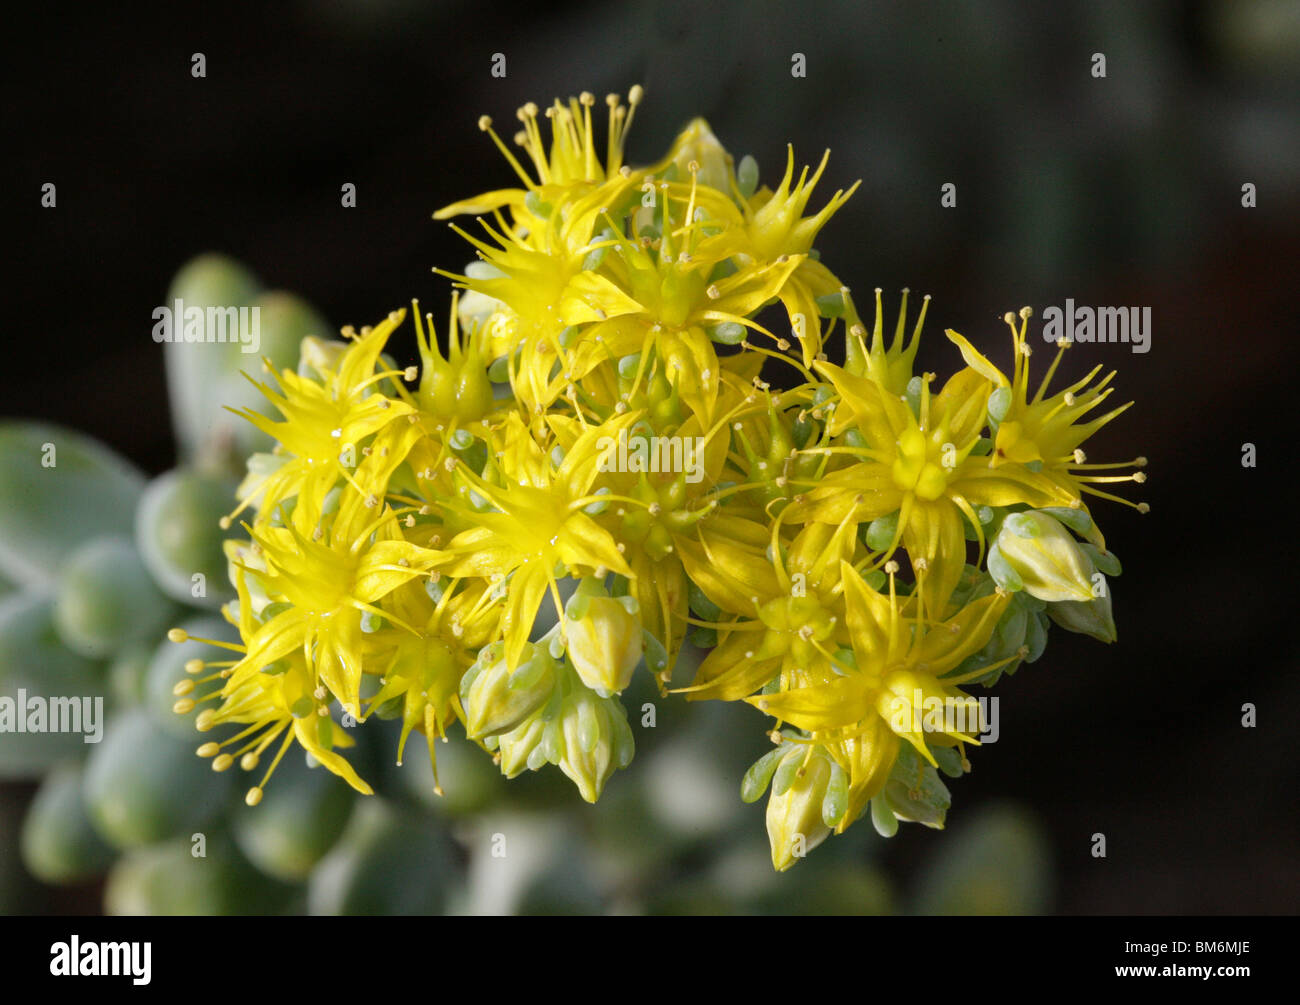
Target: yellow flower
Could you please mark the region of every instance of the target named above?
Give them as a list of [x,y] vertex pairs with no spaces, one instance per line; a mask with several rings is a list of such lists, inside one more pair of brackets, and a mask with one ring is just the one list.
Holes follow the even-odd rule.
[[362,441],[413,410],[411,405],[378,392],[376,384],[403,375],[403,371],[374,370],[387,340],[406,314],[397,310],[376,327],[363,329],[329,368],[326,358],[316,360],[323,368],[320,382],[286,370],[277,376],[280,392],[253,380],[284,417],[277,422],[248,409],[235,411],[277,441],[289,458],[266,477],[246,487],[243,499],[232,517],[254,502],[269,516],[281,501],[302,492],[322,495],[347,472],[342,460],[348,450],[358,451]]
[[[221,671],[195,681],[195,686],[218,682],[218,688],[198,698],[185,698],[177,703],[177,712],[188,713],[197,703],[221,698],[219,706],[201,711],[195,723],[201,733],[229,723],[247,727],[222,741],[207,741],[197,749],[200,756],[213,758],[213,770],[224,771],[237,761],[243,770],[251,772],[259,766],[262,756],[278,738],[282,741],[260,783],[248,791],[246,801],[254,806],[294,739],[321,764],[364,794],[372,794],[372,789],[334,749],[351,747],[355,742],[330,716],[326,694],[316,683],[299,653],[292,653],[269,665],[263,672],[246,675],[235,682],[229,664],[196,662],[186,670],[199,674],[205,667],[222,666]],[[181,629],[173,629],[169,636],[174,641],[185,641],[188,637]],[[231,753],[222,749],[239,744]],[[243,646],[228,647],[242,653]],[[225,646],[210,640],[197,640]]]
[[963,675],[947,676],[987,642],[1009,598],[1003,590],[973,602],[946,619],[928,618],[922,604],[901,602],[896,592],[894,563],[889,566],[889,594],[876,593],[846,561],[841,570],[852,659],[851,666],[836,662],[838,673],[821,682],[745,699],[762,711],[820,737],[839,739],[857,735],[875,717],[881,718],[892,732],[911,743],[922,756],[935,763],[926,742],[971,742],[982,727],[972,706],[973,700],[959,689],[961,684],[987,673],[988,667]]
[[694,684],[681,690],[692,700],[710,699],[733,700],[745,697],[777,676],[791,686],[830,677],[836,637],[843,634],[844,620],[840,575],[856,547],[852,524],[845,523],[838,528],[813,523],[802,529],[787,550],[776,548],[776,523],[770,542],[761,526],[720,516],[701,528],[699,545],[682,548],[682,561],[688,574],[710,600],[726,612],[743,616],[719,626],[720,642],[701,663]]
[[1099,474],[1095,472],[1147,465],[1144,456],[1128,462],[1089,464],[1080,444],[1133,405],[1129,402],[1087,421],[1080,421],[1105,401],[1114,389],[1108,386],[1116,374],[1114,370],[1093,386],[1093,380],[1102,368],[1099,364],[1082,379],[1047,398],[1045,394],[1069,341],[1058,342],[1058,352],[1033,397],[1029,398],[1029,361],[1031,350],[1025,335],[1031,311],[1027,306],[1020,311],[1018,328],[1015,315],[1008,313],[1004,319],[1011,331],[1013,346],[1013,373],[1009,379],[957,332],[947,331],[948,338],[959,347],[967,363],[998,387],[990,401],[990,412],[998,424],[990,465],[1035,464],[1070,497],[1078,499],[1084,493],[1133,506],[1145,513],[1146,503],[1135,504],[1095,486],[1099,484],[1145,482],[1146,474],[1140,470],[1127,474]]
[[535,207],[570,194],[569,189],[588,187],[616,176],[622,166],[625,139],[644,91],[639,85],[630,89],[627,107],[623,105],[617,94],[609,94],[605,101],[609,109],[607,143],[603,158],[596,142],[591,111],[596,99],[588,91],[565,104],[557,100],[546,110],[545,117],[551,120],[552,141],[548,152],[537,119],[540,110],[532,101],[521,107],[517,114],[523,127],[515,139],[523,149],[533,170],[531,175],[494,131],[491,117],[482,116],[478,128],[488,133],[526,188],[499,189],[444,207],[435,214],[435,220],[466,213],[481,214],[507,206],[522,208],[531,212],[526,200],[530,192],[536,196]]
[[[563,608],[556,584],[558,567],[577,575],[612,572],[629,577],[633,575],[615,538],[583,510],[599,500],[591,495],[600,459],[620,432],[637,419],[635,412],[586,429],[557,466],[533,444],[533,460],[526,472],[516,469],[520,480],[499,485],[489,483],[459,462],[453,466],[467,498],[472,494],[488,507],[480,512],[455,499],[436,499],[435,506],[473,525],[451,539],[444,549],[448,558],[440,570],[453,577],[502,577],[506,593],[502,627],[507,665],[517,666],[544,594],[549,590],[560,616]],[[517,442],[533,443],[515,415],[509,423]]]
[[268,595],[289,606],[258,627],[241,611],[241,633],[248,647],[247,655],[236,667],[231,681],[235,685],[295,651],[308,653],[310,671],[357,719],[361,719],[360,690],[362,671],[362,614],[390,617],[375,605],[399,586],[428,571],[443,557],[439,553],[408,543],[397,534],[397,521],[391,509],[379,509],[375,495],[364,496],[349,487],[343,492],[337,515],[330,526],[308,536],[293,526],[253,528],[252,533],[266,566],[265,572],[256,573]]
[[898,514],[891,542],[883,550],[876,565],[884,565],[901,541],[913,563],[926,563],[926,607],[937,612],[938,602],[952,594],[965,566],[966,550],[963,516],[982,538],[982,526],[975,507],[1025,503],[1036,506],[1067,505],[1071,500],[1057,484],[1017,463],[991,469],[987,458],[977,455],[990,383],[973,369],[966,368],[949,380],[938,396],[930,397],[930,375],[921,376],[917,411],[867,377],[858,377],[830,363],[816,365],[840,395],[829,427],[834,434],[854,429],[866,446],[828,448],[860,460],[828,474],[793,506],[796,518],[838,523],[849,517],[860,523]]

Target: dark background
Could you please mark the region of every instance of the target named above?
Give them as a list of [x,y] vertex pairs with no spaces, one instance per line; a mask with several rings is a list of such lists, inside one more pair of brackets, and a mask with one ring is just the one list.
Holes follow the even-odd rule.
[[[247,263],[267,285],[300,293],[337,324],[370,324],[417,296],[441,317],[449,287],[430,267],[460,268],[469,248],[429,215],[439,206],[514,179],[475,121],[483,112],[506,124],[523,101],[646,86],[628,148],[632,162],[655,160],[689,117],[703,114],[730,151],[757,157],[765,183],[779,178],[788,140],[802,161],[833,155],[815,205],[859,177],[864,184],[818,241],[824,260],[866,301],[873,286],[933,293],[921,361],[945,374],[961,363],[941,332],[953,326],[1006,365],[1005,310],[1065,303],[1152,307],[1152,351],[1140,356],[1122,345],[1076,346],[1065,373],[1118,367],[1116,400],[1138,404],[1089,444],[1090,460],[1149,456],[1149,482],[1126,493],[1151,502],[1149,516],[1104,503],[1095,510],[1126,570],[1114,589],[1120,641],[1112,647],[1057,631],[1042,661],[1002,683],[1002,737],[955,788],[953,820],[1002,798],[1031,807],[1048,831],[1058,879],[1054,907],[1064,913],[1294,912],[1300,900],[1296,799],[1300,781],[1289,718],[1300,705],[1293,506],[1295,284],[1300,243],[1300,3],[1256,0],[1186,3],[569,3],[558,6],[304,0],[295,4],[37,7],[6,29],[13,50],[4,67],[6,241],[0,415],[48,418],[94,433],[154,473],[174,463],[160,350],[150,339],[151,315],[178,266],[200,251],[221,250]],[[884,851],[884,866],[904,880],[943,835],[910,827]],[[57,209],[40,208],[41,184],[58,185]],[[957,184],[957,208],[940,208],[940,185]],[[1258,728],[1241,728],[1241,704],[1258,705]],[[1090,857],[1092,833],[1107,834],[1108,858]],[[207,56],[207,79],[190,77],[191,53]],[[1258,209],[1241,207],[1242,183],[1258,186]],[[357,208],[340,207],[342,183],[357,184]],[[493,52],[507,55],[506,79],[489,75]],[[806,54],[807,79],[791,78],[793,52]],[[1257,444],[1258,468],[1241,467],[1244,442]],[[1106,53],[1107,78],[1091,77],[1092,53]]]

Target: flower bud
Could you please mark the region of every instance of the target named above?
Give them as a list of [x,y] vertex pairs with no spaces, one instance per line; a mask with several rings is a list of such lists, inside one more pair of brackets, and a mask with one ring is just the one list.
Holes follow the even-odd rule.
[[499,748],[501,773],[508,779],[514,778],[526,770],[536,770],[546,762],[543,744],[543,736],[548,724],[539,712],[534,712],[515,728],[499,736]]
[[583,799],[591,803],[596,802],[605,783],[615,770],[630,763],[634,749],[634,741],[621,703],[615,698],[603,698],[574,681],[574,686],[561,704],[558,716],[558,766],[576,784]]
[[820,748],[813,747],[809,757],[809,747],[798,745],[783,757],[774,777],[767,807],[766,820],[773,865],[778,872],[787,870],[830,835],[832,828],[823,820],[823,805],[832,775],[832,761]]
[[634,598],[591,595],[580,592],[574,595],[567,610],[566,642],[568,654],[582,682],[599,694],[606,695],[620,692],[627,687],[642,655],[642,631]]
[[1065,527],[1053,517],[1041,512],[1030,511],[1007,515],[989,554],[989,571],[1002,586],[1014,590],[1022,588],[1033,597],[1050,602],[1091,600],[1093,596],[1093,576],[1096,570],[1089,558]]
[[528,643],[524,649],[521,663],[512,669],[503,658],[477,672],[469,686],[465,699],[467,734],[474,740],[511,731],[532,713],[542,706],[551,695],[556,683],[556,664],[543,647]]

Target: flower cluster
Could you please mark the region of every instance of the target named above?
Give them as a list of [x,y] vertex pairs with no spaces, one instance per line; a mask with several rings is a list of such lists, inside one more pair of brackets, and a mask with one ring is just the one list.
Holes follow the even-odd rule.
[[[770,790],[767,819],[774,866],[783,869],[870,810],[877,829],[891,834],[901,818],[941,827],[949,796],[937,772],[960,776],[983,728],[980,702],[967,691],[1040,656],[1050,622],[1109,641],[1116,637],[1105,576],[1120,571],[1090,515],[1088,497],[1114,498],[1099,484],[1143,480],[1142,458],[1125,465],[1089,464],[1079,445],[1124,409],[1098,410],[1112,391],[1096,374],[1049,395],[1055,362],[1031,395],[1026,311],[1008,317],[1014,352],[1009,376],[951,330],[966,365],[942,386],[912,367],[929,298],[908,337],[906,291],[892,339],[885,336],[879,290],[870,334],[847,287],[820,261],[814,241],[852,188],[808,209],[828,163],[797,170],[792,150],[776,188],[760,187],[752,158],[736,165],[701,119],[689,124],[662,161],[639,169],[624,164],[624,139],[642,95],[633,87],[627,104],[609,95],[606,143],[597,144],[592,96],[519,110],[518,154],[482,119],[519,183],[442,209],[436,217],[475,216],[463,233],[479,259],[458,275],[444,352],[431,319],[411,309],[421,364],[401,369],[383,354],[405,311],[333,342],[306,339],[300,367],[260,386],[283,418],[245,417],[278,441],[274,453],[252,457],[239,499],[249,540],[227,547],[238,600],[226,612],[243,637],[228,660],[194,664],[178,691],[180,713],[200,706],[198,729],[239,728],[198,750],[219,770],[271,760],[251,804],[293,740],[362,792],[370,791],[345,758],[350,727],[378,715],[435,741],[457,722],[510,776],[556,764],[591,802],[633,756],[634,737],[619,697],[640,668],[690,700],[746,701],[771,718],[772,749],[744,777],[745,800]],[[690,684],[672,678],[685,647],[706,651]]]

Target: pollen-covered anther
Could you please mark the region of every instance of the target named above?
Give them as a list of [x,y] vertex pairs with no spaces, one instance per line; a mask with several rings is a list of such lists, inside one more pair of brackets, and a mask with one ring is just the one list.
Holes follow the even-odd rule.
[[1074,405],[1076,401],[1074,394],[1070,392],[1065,392],[1063,396],[1063,400],[1066,406],[1069,407]]
[[245,797],[246,804],[251,807],[258,805],[262,800],[264,793],[262,787],[253,787],[248,790]]
[[195,689],[195,682],[191,679],[186,678],[179,681],[173,686],[173,695],[179,697],[187,695]]
[[195,724],[196,729],[201,732],[205,732],[212,728],[214,724],[214,720],[217,714],[215,709],[205,709],[196,717]]
[[709,299],[714,300],[720,299],[721,295],[721,291],[716,284],[710,284],[705,291]]
[[1139,502],[1136,507],[1139,513],[1145,514],[1150,512],[1150,507],[1148,503],[1144,502]]
[[196,658],[187,661],[184,665],[184,669],[187,674],[195,675],[203,671],[205,665],[202,660]]
[[1079,465],[1086,463],[1086,453],[1080,448],[1076,448],[1073,453],[1074,462]]
[[899,563],[892,559],[886,563],[883,570],[889,575],[893,575],[898,573],[900,568]]
[[913,563],[914,569],[918,572],[923,572],[928,571],[929,563],[928,559],[922,556],[915,559]]
[[1147,475],[1141,471],[1136,471],[1131,477],[1134,482],[1141,484],[1147,482]]
[[485,132],[490,129],[492,125],[492,121],[491,117],[485,114],[480,116],[477,123],[480,130]]
[[1028,318],[1032,316],[1033,312],[1030,306],[1027,305],[1020,308],[1019,315],[1022,320],[1028,320]]
[[174,643],[181,643],[187,641],[189,637],[188,633],[182,628],[177,627],[170,629],[167,633],[168,640]]
[[198,747],[196,751],[197,755],[204,758],[215,757],[219,752],[220,748],[219,744],[212,742],[207,742]]
[[229,769],[234,763],[234,759],[232,755],[228,753],[223,753],[216,757],[212,763],[212,770],[219,772],[223,772]]
[[379,502],[378,496],[372,493],[373,494],[368,495],[365,501],[366,508],[375,508]]
[[240,760],[240,764],[241,770],[248,772],[253,770],[258,766],[260,759],[257,753],[250,752],[243,755]]
[[1134,466],[1141,468],[1145,467],[1148,463],[1148,459],[1144,456],[1140,456],[1133,461]]

